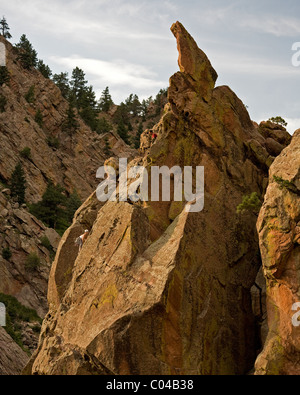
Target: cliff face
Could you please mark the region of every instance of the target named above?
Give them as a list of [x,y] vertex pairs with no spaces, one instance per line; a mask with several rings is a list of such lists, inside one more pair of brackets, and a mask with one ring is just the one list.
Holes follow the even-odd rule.
[[[236,209],[244,195],[254,192],[263,197],[267,183],[268,170],[274,158],[270,143],[283,150],[290,136],[285,132],[285,141],[277,141],[271,136],[268,145],[266,138],[252,122],[244,105],[227,86],[215,87],[217,74],[208,59],[182,25],[178,22],[171,27],[178,44],[180,71],[171,77],[168,100],[163,117],[154,129],[158,134],[157,140],[140,158],[136,158],[129,166],[143,165],[151,172],[152,166],[205,166],[205,203],[203,212],[194,213],[185,211],[186,202],[108,202],[104,204],[98,202],[94,192],[77,213],[72,225],[62,238],[50,276],[48,297],[49,311],[44,321],[38,348],[24,372],[29,374],[244,374],[252,368],[259,348],[255,334],[255,321],[252,311],[250,290],[254,283],[260,264],[255,214],[236,215]],[[74,243],[75,239],[87,225],[92,230],[79,255]]]
[[[10,76],[10,82],[0,87],[0,92],[7,100],[4,113],[0,113],[0,134],[1,138],[0,153],[0,181],[7,183],[16,165],[20,160],[24,169],[27,183],[26,200],[30,203],[40,201],[47,185],[47,181],[51,179],[54,184],[59,184],[71,193],[75,188],[83,201],[86,199],[95,188],[97,184],[95,177],[98,167],[104,163],[105,157],[103,153],[105,145],[105,138],[107,137],[112,153],[117,155],[125,150],[129,156],[132,152],[118,136],[113,133],[109,133],[100,136],[85,125],[78,116],[77,121],[79,125],[78,130],[70,136],[62,127],[67,118],[68,103],[63,97],[58,87],[49,79],[44,78],[37,70],[24,70],[17,60],[17,55],[9,42],[0,37],[1,41],[5,43],[7,56],[7,66]],[[20,153],[25,147],[29,147],[31,151],[30,158],[22,158]],[[59,140],[59,147],[55,148],[47,143],[55,138]],[[35,117],[38,109],[42,116],[42,125],[36,122]],[[31,99],[27,95],[31,87],[33,92]]]
[[0,375],[19,375],[25,365],[28,361],[29,357],[11,338],[7,333],[4,328],[0,327]]
[[259,234],[264,273],[267,281],[267,301],[269,332],[264,349],[256,363],[256,374],[300,374],[300,330],[297,311],[299,311],[299,304],[294,307],[295,304],[300,302],[299,280],[300,260],[300,134],[300,129],[294,135],[291,144],[276,159],[270,169],[270,181],[263,206],[260,212],[257,227]]
[[[52,259],[52,254],[55,254],[61,237],[52,229],[46,227],[25,209],[10,200],[8,195],[4,189],[4,193],[0,192],[0,239],[1,253],[3,248],[8,248],[12,255],[7,260],[0,254],[0,271],[1,275],[0,288],[0,293],[14,296],[24,305],[37,311],[37,312],[42,319],[47,311],[47,287]],[[26,267],[26,258],[32,253],[37,254],[40,260],[40,265],[35,268]],[[42,242],[46,236],[50,244],[46,247]]]

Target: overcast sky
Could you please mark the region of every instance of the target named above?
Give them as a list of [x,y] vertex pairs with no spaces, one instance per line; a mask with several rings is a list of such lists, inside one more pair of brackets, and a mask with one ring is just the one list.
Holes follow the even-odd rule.
[[130,93],[136,93],[141,99],[156,95],[159,90],[168,86],[170,76],[178,71],[176,42],[170,30],[172,23],[179,20],[194,38],[201,49],[207,54],[219,76],[217,85],[229,85],[247,106],[252,119],[258,122],[279,115],[288,121],[288,129],[291,134],[300,127],[300,96],[299,92],[300,68],[292,64],[293,55],[296,60],[300,58],[292,48],[294,43],[299,42],[300,52],[300,0],[294,0],[204,0],[54,0],[50,1],[38,0],[9,0],[1,3],[1,13],[6,17],[12,36],[11,43],[17,43],[24,32],[37,51],[39,57],[56,73],[67,71],[71,75],[72,69],[77,66],[83,69],[89,82],[94,88],[99,98],[105,86],[109,86],[114,102],[118,104],[126,99]]

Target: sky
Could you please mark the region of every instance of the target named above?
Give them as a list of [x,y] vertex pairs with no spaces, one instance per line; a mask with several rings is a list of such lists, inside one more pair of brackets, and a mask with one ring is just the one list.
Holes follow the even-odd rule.
[[2,0],[0,14],[6,17],[12,36],[11,42],[16,44],[24,33],[38,53],[38,57],[48,64],[54,73],[68,72],[71,77],[72,69],[77,66],[83,69],[98,98],[107,85],[114,101],[117,105],[132,93],[137,94],[141,100],[156,95],[161,88],[168,88],[169,78],[178,70],[176,41],[170,30],[171,25],[178,20],[183,24],[209,58],[218,75],[217,85],[228,85],[235,92],[248,108],[251,118],[257,122],[281,115],[288,123],[288,130],[291,134],[300,127],[300,97],[299,93],[300,71],[300,0],[183,0],[54,0],[50,1],[38,0]]

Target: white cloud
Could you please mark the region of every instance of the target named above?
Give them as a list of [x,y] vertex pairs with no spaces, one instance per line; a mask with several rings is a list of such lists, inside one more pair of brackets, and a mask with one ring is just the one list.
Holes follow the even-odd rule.
[[278,37],[294,37],[300,34],[300,20],[296,18],[286,17],[271,17],[266,15],[262,17],[252,16],[244,16],[240,22],[240,26],[244,28],[248,28],[252,29],[256,31],[270,34],[274,35]]
[[93,80],[97,80],[98,84],[96,85],[104,86],[109,85],[113,86],[120,85],[125,85],[133,87],[131,88],[143,89],[147,89],[155,87],[160,88],[164,86],[164,82],[157,80],[157,75],[150,69],[144,66],[130,63],[122,59],[110,61],[104,61],[96,59],[83,58],[75,55],[71,57],[60,57],[52,56],[51,60],[56,63],[64,66],[69,69],[73,69],[77,66],[82,69],[91,76]]
[[285,118],[285,119],[288,124],[287,129],[290,134],[293,134],[296,130],[300,129],[300,118]]

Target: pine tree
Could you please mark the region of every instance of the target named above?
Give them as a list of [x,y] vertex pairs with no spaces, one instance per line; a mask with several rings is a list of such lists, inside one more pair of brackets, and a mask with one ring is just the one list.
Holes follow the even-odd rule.
[[65,210],[66,200],[67,199],[64,193],[64,189],[59,185],[55,185],[50,181],[49,181],[45,192],[42,197],[42,200],[36,204],[32,204],[29,211],[48,226],[54,229],[60,230],[68,226],[67,217]]
[[70,87],[68,77],[68,73],[66,72],[62,72],[59,74],[54,74],[53,79],[53,81],[56,85],[61,91],[63,97],[66,99],[69,97],[70,91]]
[[66,212],[67,218],[70,223],[72,223],[74,215],[77,210],[81,205],[82,203],[76,190],[74,190],[72,194],[71,193],[68,199],[67,198],[66,207]]
[[105,112],[107,113],[113,104],[114,104],[111,96],[109,91],[109,87],[106,87],[103,91],[98,103],[98,107],[100,111]]
[[43,60],[39,60],[37,64],[37,68],[41,73],[44,77],[50,79],[52,72],[49,66],[44,63]]
[[83,70],[77,67],[72,71],[72,77],[70,83],[72,90],[72,92],[76,101],[76,104],[77,108],[80,108],[80,103],[85,92],[87,86],[87,82],[85,79],[85,74]]
[[76,115],[73,104],[69,102],[69,106],[67,112],[67,117],[62,127],[63,131],[67,132],[69,135],[73,135],[77,130],[79,127],[79,123],[77,122]]
[[37,66],[37,60],[38,62],[37,53],[33,48],[32,45],[27,38],[25,34],[23,34],[20,39],[19,43],[15,46],[18,50],[19,54],[18,56],[18,60],[21,61],[22,65],[25,69],[29,69]]
[[25,176],[21,163],[18,163],[15,168],[11,176],[11,178],[9,184],[11,191],[11,196],[15,198],[16,198],[19,204],[23,204],[25,201],[26,181]]
[[10,29],[8,25],[5,17],[3,16],[1,20],[0,21],[0,32],[2,36],[6,39],[8,39],[12,38],[12,37],[9,31]]
[[143,132],[143,126],[142,121],[139,125],[138,130],[135,136],[134,141],[134,145],[135,149],[138,149],[140,146],[140,137]]
[[122,139],[123,139],[126,144],[129,144],[129,140],[128,131],[124,123],[121,121],[118,125],[117,132]]

